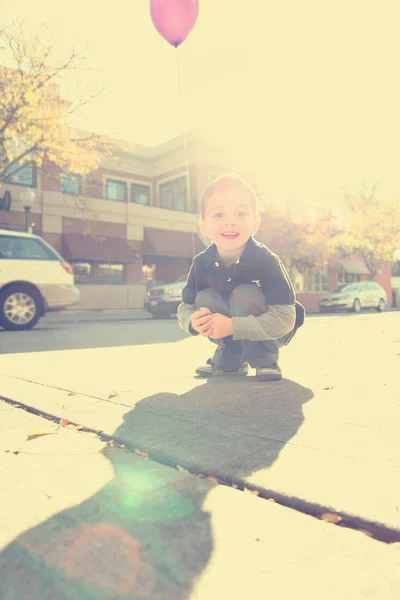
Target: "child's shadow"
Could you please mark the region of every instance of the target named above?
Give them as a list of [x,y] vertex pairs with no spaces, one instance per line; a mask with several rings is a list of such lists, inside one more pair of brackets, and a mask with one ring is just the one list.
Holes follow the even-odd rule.
[[[207,494],[213,486],[211,482],[163,465],[134,456],[128,451],[108,447],[103,452],[114,468],[114,478],[89,499],[52,517],[45,522],[19,536],[0,553],[0,600],[46,600],[74,598],[92,600],[115,600],[121,598],[155,598],[177,600],[189,598],[195,582],[209,562],[213,549],[213,541],[209,514],[202,509]],[[150,457],[165,464],[183,466],[195,473],[214,475],[228,482],[239,481],[254,472],[272,466],[284,446],[298,430],[303,421],[302,405],[313,397],[312,391],[286,379],[273,384],[221,379],[199,386],[180,396],[160,393],[143,399],[125,417],[113,438],[132,448],[150,451]]]

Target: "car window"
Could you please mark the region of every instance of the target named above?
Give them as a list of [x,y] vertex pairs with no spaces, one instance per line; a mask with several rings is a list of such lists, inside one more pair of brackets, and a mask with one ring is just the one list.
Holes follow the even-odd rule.
[[51,250],[52,249],[38,239],[32,238],[26,238],[14,236],[0,236],[0,259],[38,260],[59,260],[57,254]]
[[337,293],[340,292],[350,292],[357,291],[359,287],[359,284],[358,283],[354,283],[350,284],[340,284],[332,291]]

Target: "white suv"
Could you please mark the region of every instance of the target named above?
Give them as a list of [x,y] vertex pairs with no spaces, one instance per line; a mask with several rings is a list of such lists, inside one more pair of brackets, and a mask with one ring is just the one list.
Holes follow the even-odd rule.
[[39,236],[18,231],[0,229],[0,326],[9,330],[24,330],[32,328],[46,311],[61,309],[78,303],[80,298],[79,290],[74,284],[74,276],[71,266],[46,242]]

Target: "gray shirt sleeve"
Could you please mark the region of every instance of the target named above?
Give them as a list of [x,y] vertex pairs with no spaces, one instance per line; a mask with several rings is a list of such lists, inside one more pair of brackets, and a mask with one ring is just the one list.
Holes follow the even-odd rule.
[[199,334],[198,332],[192,329],[191,324],[191,318],[193,314],[197,310],[195,305],[182,302],[178,307],[177,311],[178,323],[181,328],[185,330],[189,334],[194,336]]
[[233,317],[233,339],[238,340],[263,341],[276,340],[284,336],[294,330],[296,315],[295,305],[270,305],[268,311],[257,317],[251,315],[243,317]]

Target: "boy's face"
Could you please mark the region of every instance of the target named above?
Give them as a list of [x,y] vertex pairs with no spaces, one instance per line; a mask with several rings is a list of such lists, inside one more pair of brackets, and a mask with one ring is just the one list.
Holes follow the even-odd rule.
[[199,219],[199,225],[203,235],[215,243],[218,249],[229,253],[241,249],[247,242],[252,234],[256,234],[260,219],[259,215],[255,213],[252,200],[246,190],[237,190],[217,191],[209,197],[207,201],[204,217]]

